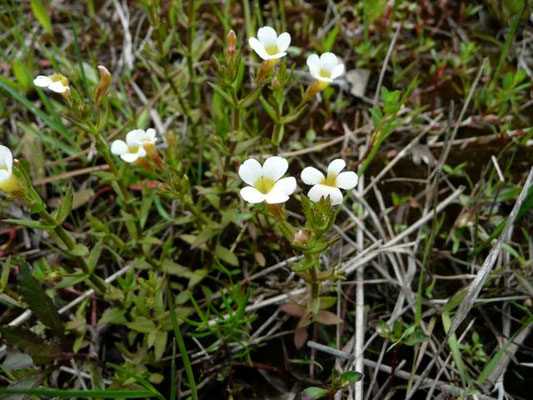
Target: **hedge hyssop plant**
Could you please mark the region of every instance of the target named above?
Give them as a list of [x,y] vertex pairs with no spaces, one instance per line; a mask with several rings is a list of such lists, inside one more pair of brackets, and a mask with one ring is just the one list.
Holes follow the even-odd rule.
[[357,185],[358,177],[353,171],[342,172],[346,165],[344,160],[338,158],[329,164],[326,175],[313,167],[308,167],[303,170],[301,176],[304,183],[312,186],[307,195],[300,195],[301,208],[306,219],[306,225],[296,229],[288,220],[284,205],[296,188],[296,179],[292,177],[282,178],[288,169],[288,163],[286,159],[277,156],[268,158],[263,165],[254,159],[247,160],[239,167],[239,174],[242,180],[250,186],[242,188],[240,193],[243,199],[251,204],[264,203],[269,213],[278,223],[279,229],[294,249],[303,255],[303,259],[292,266],[293,271],[308,283],[308,291],[305,297],[293,297],[294,303],[282,305],[282,309],[289,314],[300,319],[295,334],[295,344],[301,348],[307,337],[307,327],[313,322],[329,325],[342,322],[336,315],[326,309],[334,305],[336,301],[335,297],[322,296],[322,282],[343,279],[340,271],[323,269],[320,264],[320,256],[329,246],[331,242],[327,235],[336,220],[336,206],[342,203],[343,197],[340,189],[351,190]]

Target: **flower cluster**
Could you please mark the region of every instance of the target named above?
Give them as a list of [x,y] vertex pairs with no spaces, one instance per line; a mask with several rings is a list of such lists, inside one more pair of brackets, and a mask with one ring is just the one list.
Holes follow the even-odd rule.
[[[243,181],[249,185],[240,190],[241,198],[250,203],[258,203],[265,202],[269,204],[277,204],[286,202],[296,189],[296,179],[292,177],[282,178],[288,170],[288,162],[284,157],[275,156],[267,159],[262,167],[256,159],[248,159],[239,167],[239,175]],[[354,171],[342,172],[347,163],[341,159],[336,159],[329,164],[326,176],[315,167],[306,167],[301,174],[302,182],[313,187],[308,192],[309,199],[314,202],[318,202],[322,199],[329,198],[332,205],[342,204],[343,196],[340,189],[348,190],[352,189],[357,185],[358,177]]]
[[[278,36],[275,30],[272,27],[266,26],[259,29],[256,37],[249,38],[249,45],[257,54],[262,59],[266,62],[270,62],[273,60],[277,60],[285,56],[291,41],[291,37],[289,33],[285,32]],[[316,54],[312,54],[308,56],[307,61],[311,76],[317,81],[321,83],[319,90],[323,89],[344,73],[345,69],[344,65],[339,60],[336,55],[330,52],[326,52],[320,56]]]

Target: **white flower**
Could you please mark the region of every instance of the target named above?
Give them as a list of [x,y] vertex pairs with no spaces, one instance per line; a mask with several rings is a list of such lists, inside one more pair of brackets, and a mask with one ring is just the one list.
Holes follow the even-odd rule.
[[314,202],[318,202],[321,198],[325,198],[329,197],[332,205],[342,204],[343,196],[340,189],[348,190],[353,188],[357,185],[358,177],[355,172],[340,172],[346,167],[346,162],[341,159],[336,159],[329,164],[326,177],[317,169],[313,167],[306,167],[302,172],[301,177],[305,184],[313,185],[308,194],[309,199]]
[[126,136],[126,142],[120,140],[116,140],[112,143],[111,150],[112,154],[119,155],[125,162],[132,163],[147,155],[144,146],[150,144],[154,144],[156,140],[156,133],[154,129],[151,128],[146,131],[139,129],[130,131]]
[[70,91],[70,89],[67,78],[60,74],[54,74],[50,76],[39,75],[35,78],[33,82],[37,87],[46,88],[54,92],[63,94],[64,93]]
[[9,182],[12,176],[13,157],[11,151],[6,147],[0,144],[0,188]]
[[317,80],[329,83],[343,74],[345,70],[344,64],[342,64],[334,54],[330,52],[325,52],[320,57],[316,54],[310,55],[307,59],[307,64],[310,70],[311,75]]
[[282,203],[287,201],[296,188],[296,181],[294,177],[288,177],[280,179],[286,172],[288,168],[288,163],[286,159],[278,156],[267,158],[263,166],[256,159],[248,159],[239,167],[239,175],[244,182],[250,185],[241,189],[240,193],[243,199],[250,203],[259,203],[265,201],[270,204]]
[[278,36],[275,30],[268,26],[266,26],[259,29],[257,33],[257,38],[253,37],[249,38],[249,46],[264,60],[271,60],[278,59],[286,55],[286,51],[290,44],[291,38],[289,33],[285,32]]

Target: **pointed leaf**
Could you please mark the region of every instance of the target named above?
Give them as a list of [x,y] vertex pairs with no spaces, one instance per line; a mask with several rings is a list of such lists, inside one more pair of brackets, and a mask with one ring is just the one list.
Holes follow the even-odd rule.
[[63,341],[64,338],[64,327],[59,315],[51,299],[45,293],[40,284],[31,274],[29,266],[26,262],[20,265],[20,274],[18,278],[21,293],[25,301],[38,319],[46,326],[56,333]]

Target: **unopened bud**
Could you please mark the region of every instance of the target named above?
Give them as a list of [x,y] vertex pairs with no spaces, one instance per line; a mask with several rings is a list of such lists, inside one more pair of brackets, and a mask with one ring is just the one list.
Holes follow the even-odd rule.
[[106,93],[109,86],[111,82],[111,75],[107,68],[101,65],[98,68],[100,75],[100,80],[96,91],[95,98],[95,103],[99,104],[99,102],[103,97]]
[[227,37],[227,47],[228,53],[231,58],[234,56],[236,49],[237,38],[235,33],[233,29],[232,29],[228,32]]
[[158,152],[153,143],[145,143],[143,146],[145,150],[149,156],[152,161],[156,166],[159,170],[163,170],[164,166],[164,164]]
[[300,246],[306,244],[310,237],[310,233],[307,231],[301,229],[294,235],[293,242],[294,244]]
[[278,90],[280,87],[281,86],[279,80],[277,76],[276,76],[272,79],[271,86],[272,90]]

